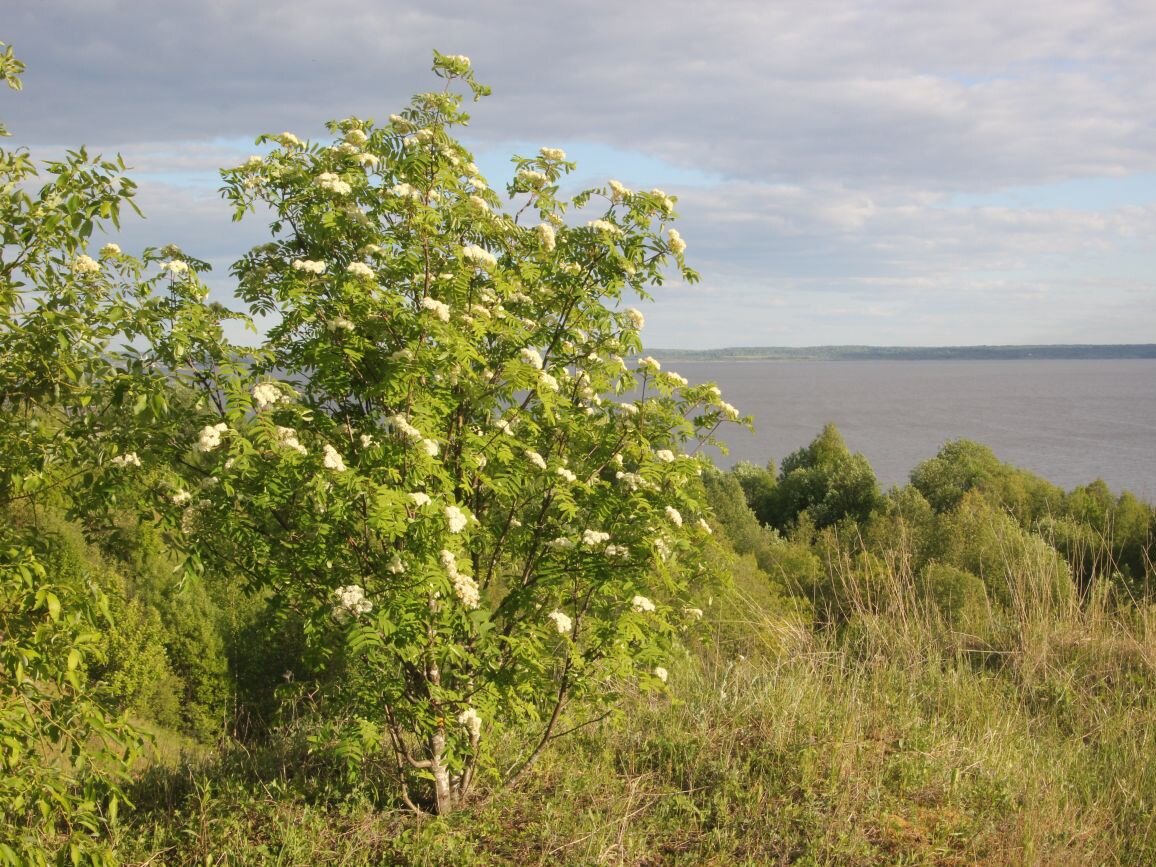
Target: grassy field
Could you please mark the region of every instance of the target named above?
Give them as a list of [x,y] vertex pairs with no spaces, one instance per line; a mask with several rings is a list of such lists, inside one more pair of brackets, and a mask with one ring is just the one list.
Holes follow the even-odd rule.
[[[1156,864],[1156,613],[1151,607],[1123,617],[1088,599],[1048,618],[1006,623],[997,643],[959,634],[915,606],[881,616],[862,610],[836,633],[801,629],[790,614],[768,610],[741,587],[723,601],[672,672],[667,696],[631,696],[619,715],[563,739],[514,790],[488,789],[470,806],[446,818],[417,817],[392,809],[389,792],[364,788],[351,793],[291,735],[259,751],[225,748],[209,755],[158,762],[137,786],[138,809],[121,829],[120,853],[131,864],[751,864]],[[511,762],[524,743],[513,733],[494,747],[495,768]]]

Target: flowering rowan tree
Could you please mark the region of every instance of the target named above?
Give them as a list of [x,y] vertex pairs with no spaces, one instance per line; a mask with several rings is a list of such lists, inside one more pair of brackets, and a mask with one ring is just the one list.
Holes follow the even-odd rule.
[[[303,618],[315,659],[341,673],[325,686],[341,730],[341,750],[355,766],[386,755],[410,807],[451,811],[469,791],[489,733],[498,723],[539,721],[536,743],[506,777],[517,777],[551,740],[595,717],[629,684],[660,688],[674,631],[696,615],[691,583],[708,573],[700,553],[708,529],[699,485],[700,459],[684,454],[683,444],[711,440],[718,424],[738,417],[713,386],[693,387],[649,358],[627,362],[639,349],[643,314],[622,304],[631,293],[646,299],[671,263],[691,282],[673,217],[674,200],[658,190],[633,192],[617,182],[562,200],[559,183],[575,166],[556,148],[516,159],[508,212],[450,131],[467,120],[455,83],[482,97],[467,58],[435,54],[434,72],[447,82],[380,126],[354,118],[331,123],[332,143],[305,143],[290,133],[260,138],[272,150],[222,174],[238,219],[259,206],[272,214],[272,239],[236,263],[239,294],[253,313],[272,319],[264,343],[243,363],[220,351],[174,367],[203,396],[195,441],[184,441],[164,495],[194,559],[241,571],[282,609]],[[171,276],[183,312],[201,305],[195,266]]]

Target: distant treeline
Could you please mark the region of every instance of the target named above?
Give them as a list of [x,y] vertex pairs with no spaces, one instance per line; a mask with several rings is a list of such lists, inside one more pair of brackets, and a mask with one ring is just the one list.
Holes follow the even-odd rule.
[[830,361],[882,360],[919,361],[936,360],[1012,360],[1035,359],[1051,360],[1076,359],[1156,359],[1156,344],[1129,344],[1107,345],[1079,344],[1046,345],[964,346],[930,347],[834,346],[794,347],[735,347],[706,350],[651,349],[652,354],[663,359],[701,361],[809,360]]

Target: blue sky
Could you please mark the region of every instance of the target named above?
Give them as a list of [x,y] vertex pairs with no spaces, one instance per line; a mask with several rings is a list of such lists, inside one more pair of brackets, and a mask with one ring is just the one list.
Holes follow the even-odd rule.
[[1156,341],[1156,6],[1129,0],[976,0],[972,3],[829,0],[733,0],[729,2],[452,2],[212,0],[175,4],[125,0],[44,0],[7,8],[0,35],[28,65],[25,93],[0,96],[0,112],[16,143],[43,154],[81,143],[126,154],[149,220],[130,226],[121,241],[130,247],[174,242],[215,265],[214,294],[229,297],[228,264],[265,235],[259,221],[234,226],[218,196],[216,169],[243,161],[262,131],[322,136],[324,120],[353,114],[383,118],[430,84],[430,50],[467,54],[494,95],[476,106],[467,142],[498,189],[514,154],[561,146],[579,163],[578,181],[619,180],[676,194],[689,263],[704,276],[700,285],[666,284],[647,313],[646,341],[656,347],[840,344],[914,345]]

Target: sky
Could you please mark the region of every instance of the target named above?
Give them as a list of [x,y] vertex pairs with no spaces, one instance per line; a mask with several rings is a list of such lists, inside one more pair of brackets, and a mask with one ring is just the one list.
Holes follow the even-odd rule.
[[1156,5],[1149,0],[734,0],[586,0],[579,2],[332,0],[5,0],[0,36],[27,65],[24,93],[0,92],[0,118],[14,135],[6,142],[46,157],[79,144],[127,158],[147,220],[130,224],[119,242],[129,250],[172,242],[213,264],[213,296],[230,298],[229,264],[268,234],[259,219],[234,225],[219,192],[218,168],[242,163],[263,131],[322,138],[325,120],[353,115],[384,120],[417,92],[432,89],[431,49],[470,56],[477,78],[493,88],[462,137],[495,188],[503,189],[511,154],[558,146],[580,165],[573,179],[583,187],[615,178],[634,188],[659,187],[678,197],[679,228],[701,283],[666,282],[645,309],[648,347],[700,349],[729,346],[932,345],[1156,342]]

